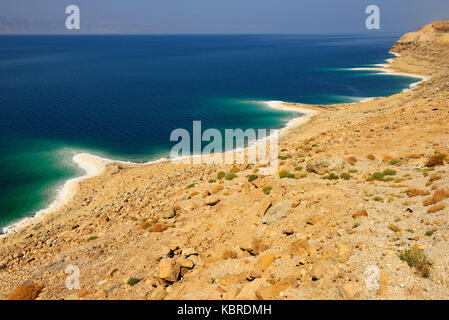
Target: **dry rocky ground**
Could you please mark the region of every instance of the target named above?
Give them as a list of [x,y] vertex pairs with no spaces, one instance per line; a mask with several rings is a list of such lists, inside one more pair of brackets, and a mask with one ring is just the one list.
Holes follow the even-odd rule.
[[[305,125],[290,129],[280,140],[280,175],[260,176],[258,166],[184,165],[166,162],[149,165],[110,164],[102,175],[83,181],[76,196],[64,207],[19,230],[0,239],[0,298],[39,299],[447,299],[449,291],[449,165],[446,156],[449,152],[449,22],[439,22],[402,38],[391,51],[401,54],[390,67],[395,71],[426,75],[431,78],[415,90],[363,103],[309,107],[320,112]],[[68,265],[78,265],[80,272],[80,290],[70,290],[65,287]],[[221,177],[220,171],[236,174],[232,180]],[[367,279],[375,280],[366,286]],[[250,175],[258,175],[250,182]]]

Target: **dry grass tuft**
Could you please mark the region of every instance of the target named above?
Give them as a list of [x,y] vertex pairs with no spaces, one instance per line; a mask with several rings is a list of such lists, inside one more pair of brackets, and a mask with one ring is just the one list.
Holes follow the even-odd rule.
[[432,174],[431,176],[430,174],[429,181],[433,182],[434,181],[440,180],[442,177],[441,175],[436,174]]
[[438,189],[440,190],[436,190],[432,196],[423,200],[423,205],[426,206],[432,205],[437,203],[445,199],[449,198],[449,190],[443,189]]
[[382,160],[382,162],[384,162],[385,163],[390,161],[394,159],[393,157],[389,156],[384,156]]
[[440,166],[444,165],[444,163],[448,156],[447,154],[439,153],[429,157],[425,165],[427,167],[433,167]]
[[418,274],[425,278],[429,278],[431,274],[431,264],[423,250],[419,248],[412,248],[404,250],[400,253],[400,260],[407,262],[410,268],[415,268]]
[[367,159],[372,160],[372,161],[376,159],[374,155],[370,154],[366,156]]
[[443,203],[439,204],[438,204],[431,207],[427,210],[427,213],[433,213],[443,210],[445,208],[445,204]]
[[430,192],[426,190],[424,190],[413,188],[409,188],[406,192],[406,194],[410,197],[421,196],[425,196],[430,194]]
[[412,159],[419,159],[423,157],[425,155],[423,154],[411,154],[407,156],[407,158]]
[[222,259],[236,259],[237,257],[237,253],[233,250],[227,249],[223,251],[222,255]]

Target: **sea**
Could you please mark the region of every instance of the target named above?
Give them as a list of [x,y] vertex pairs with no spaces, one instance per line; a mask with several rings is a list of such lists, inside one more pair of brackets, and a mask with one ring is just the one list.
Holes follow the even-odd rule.
[[386,74],[374,68],[394,56],[388,52],[400,35],[380,35],[170,35],[0,36],[0,230],[14,222],[33,215],[51,204],[65,181],[85,174],[71,160],[75,154],[85,152],[110,159],[137,162],[146,162],[167,157],[175,142],[169,140],[172,130],[181,128],[191,131],[193,121],[201,121],[202,129],[275,129],[284,127],[297,113],[269,108],[263,101],[282,101],[324,105],[338,103],[356,102],[371,97],[388,96],[402,91],[421,79],[409,76]]

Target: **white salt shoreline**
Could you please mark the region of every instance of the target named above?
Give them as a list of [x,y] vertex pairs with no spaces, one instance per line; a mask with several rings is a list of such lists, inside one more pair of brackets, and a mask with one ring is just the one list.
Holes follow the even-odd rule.
[[[113,160],[86,153],[78,153],[71,160],[85,171],[85,175],[66,181],[62,187],[57,193],[56,199],[47,208],[40,210],[33,215],[22,219],[8,226],[3,228],[3,234],[0,234],[0,238],[4,237],[12,232],[16,232],[23,227],[37,223],[45,215],[56,211],[68,203],[75,195],[78,190],[80,182],[89,178],[102,174],[105,170],[107,165],[111,163],[118,163],[138,165],[147,165],[166,161],[179,162],[186,161],[186,156],[171,160],[164,158],[143,163],[136,163],[117,160]],[[279,110],[301,113],[301,116],[293,118],[282,128],[278,130],[279,136],[283,136],[291,129],[297,128],[310,121],[312,117],[320,112],[309,109],[293,106],[292,102],[274,101],[257,101],[271,108]],[[403,92],[409,91],[417,88],[422,82],[427,81],[431,77],[425,76],[394,72],[395,71],[389,69],[389,65],[392,63],[393,59],[387,59],[387,64],[378,64],[379,68],[350,68],[349,70],[376,70],[386,74],[414,77],[415,78],[421,78],[422,80],[411,84],[408,88],[404,89]],[[370,101],[379,97],[369,97],[353,103],[362,103]],[[267,138],[257,140],[255,143],[258,144],[266,141]],[[235,150],[227,151],[221,153],[234,152],[238,152],[239,148]],[[200,155],[187,157],[188,158],[202,157]],[[297,105],[302,105],[307,106],[307,104],[295,103]],[[392,53],[398,57],[400,54]]]

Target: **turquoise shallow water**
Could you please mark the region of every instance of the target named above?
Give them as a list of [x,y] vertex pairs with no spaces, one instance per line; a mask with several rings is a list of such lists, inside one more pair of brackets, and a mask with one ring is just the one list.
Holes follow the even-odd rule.
[[327,104],[356,101],[364,97],[387,96],[403,90],[418,79],[402,76],[380,75],[372,71],[351,71],[346,68],[364,67],[385,62],[396,37],[328,36],[288,36],[276,35],[222,36],[2,36],[0,40],[0,227],[47,207],[55,197],[57,187],[70,178],[82,175],[82,171],[71,163],[70,159],[78,152],[88,152],[108,158],[142,162],[166,156],[174,143],[169,141],[170,132],[177,128],[191,129],[193,120],[201,120],[203,129],[248,128],[280,128],[293,117],[293,113],[269,109],[251,101],[277,100],[318,104]]

